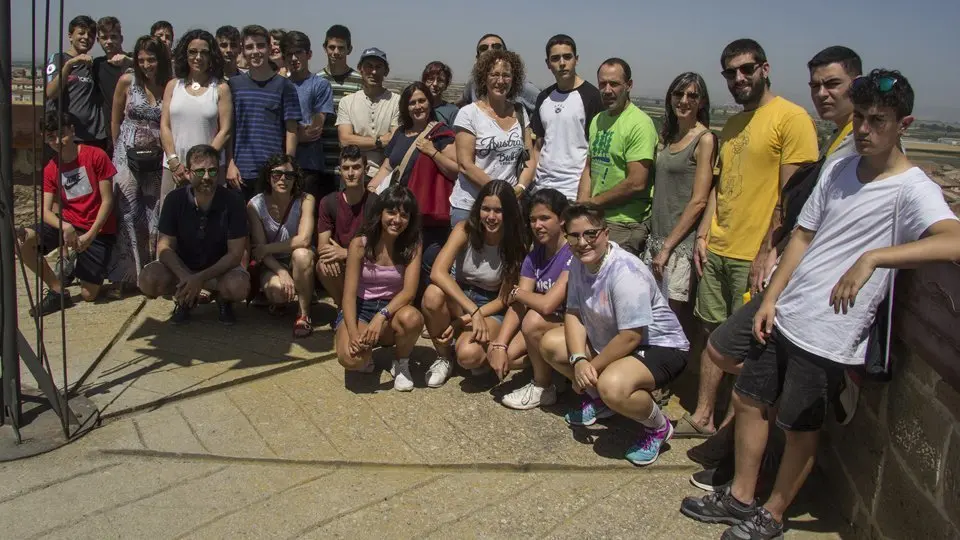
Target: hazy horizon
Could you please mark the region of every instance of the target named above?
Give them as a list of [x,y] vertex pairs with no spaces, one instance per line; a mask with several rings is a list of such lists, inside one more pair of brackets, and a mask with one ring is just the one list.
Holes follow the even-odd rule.
[[[96,19],[109,14],[120,18],[128,51],[155,20],[164,19],[173,23],[176,37],[193,28],[213,30],[226,23],[239,27],[254,21],[265,26],[302,30],[313,40],[312,69],[318,69],[327,63],[321,46],[326,28],[335,23],[351,28],[354,48],[349,62],[354,65],[362,49],[374,45],[387,52],[391,66],[390,79],[418,79],[423,66],[431,60],[442,60],[452,67],[455,81],[464,82],[472,66],[476,41],[487,32],[497,33],[525,59],[527,78],[542,88],[554,82],[544,63],[544,44],[551,35],[564,32],[577,39],[580,75],[595,84],[595,69],[606,57],[619,56],[628,61],[633,69],[634,95],[662,99],[671,80],[682,71],[699,71],[707,81],[713,106],[733,103],[720,74],[719,55],[726,43],[741,37],[752,37],[762,44],[768,54],[774,91],[810,110],[806,63],[819,49],[838,44],[851,47],[863,57],[865,71],[877,67],[900,69],[913,85],[916,95],[915,116],[926,121],[960,122],[960,106],[952,91],[960,85],[960,71],[941,67],[950,65],[948,52],[960,50],[960,37],[953,28],[960,15],[960,2],[945,3],[922,0],[909,4],[909,17],[904,17],[904,4],[890,0],[876,0],[867,10],[859,6],[816,0],[770,8],[770,4],[752,0],[728,0],[721,5],[668,4],[644,5],[615,0],[585,10],[583,3],[569,0],[513,2],[490,0],[479,10],[476,4],[414,0],[401,4],[363,0],[317,7],[304,0],[288,0],[279,6],[248,0],[234,0],[228,12],[218,6],[180,0],[167,0],[162,7],[145,14],[142,6],[114,0],[91,0],[67,6],[63,24],[82,12]],[[13,6],[13,61],[30,62],[31,20],[30,3],[22,2]],[[43,53],[43,4],[37,4],[37,57]],[[57,49],[57,11],[51,24],[50,51]],[[245,18],[244,8],[254,12],[261,5],[270,7]],[[96,44],[93,55],[103,54]]]

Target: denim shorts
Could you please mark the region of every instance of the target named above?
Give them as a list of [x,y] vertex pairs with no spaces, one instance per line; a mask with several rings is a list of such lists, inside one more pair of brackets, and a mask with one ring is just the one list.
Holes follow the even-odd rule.
[[[356,297],[356,309],[358,321],[369,323],[378,312],[389,304],[390,299],[385,298],[377,299],[364,299]],[[335,331],[343,321],[343,312],[341,309],[334,324]]]
[[459,222],[469,220],[470,209],[463,209],[452,207],[450,213],[450,228],[453,229]]
[[[489,303],[497,298],[499,291],[489,291],[465,284],[460,284],[461,287],[466,296],[475,304],[479,307],[481,307]],[[500,313],[490,316],[495,318],[502,323],[504,318],[504,313],[502,310]]]

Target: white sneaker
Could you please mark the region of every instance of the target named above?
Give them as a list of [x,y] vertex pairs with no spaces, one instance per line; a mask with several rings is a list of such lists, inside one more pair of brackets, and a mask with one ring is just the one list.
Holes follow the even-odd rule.
[[394,389],[398,391],[405,392],[411,391],[414,387],[409,367],[409,361],[400,361],[394,360],[391,371],[394,375]]
[[531,382],[503,397],[502,404],[509,408],[519,410],[527,410],[542,406],[547,406],[555,404],[557,400],[557,394],[554,386],[544,388],[537,386],[531,380]]
[[437,388],[443,385],[451,374],[452,367],[450,361],[443,357],[437,357],[437,358],[430,367],[427,372],[427,386],[431,388]]

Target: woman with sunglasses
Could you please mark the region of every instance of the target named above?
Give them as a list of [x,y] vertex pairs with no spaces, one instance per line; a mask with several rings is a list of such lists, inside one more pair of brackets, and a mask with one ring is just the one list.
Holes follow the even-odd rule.
[[[164,94],[164,105],[161,120],[161,135],[165,157],[161,198],[173,189],[186,184],[190,179],[183,159],[189,149],[200,144],[209,144],[221,152],[229,139],[232,125],[233,111],[231,92],[223,77],[224,61],[214,36],[205,30],[190,30],[180,39],[173,53],[174,72],[176,77],[167,84]],[[221,185],[226,163],[221,159],[219,180]]]
[[556,390],[552,383],[553,371],[540,355],[539,348],[541,339],[546,332],[562,325],[568,277],[572,254],[564,237],[562,215],[570,203],[561,191],[549,188],[540,190],[533,194],[529,203],[529,222],[536,244],[524,260],[521,270],[519,283],[513,287],[508,298],[509,307],[497,336],[491,343],[489,349],[489,363],[501,381],[511,369],[521,369],[524,353],[529,359],[534,374],[531,382],[503,397],[502,404],[512,409],[525,410],[556,403]]
[[451,226],[468,218],[480,189],[493,180],[507,181],[518,195],[532,183],[534,171],[530,151],[532,145],[532,131],[529,126],[529,118],[523,107],[514,103],[524,83],[524,65],[519,55],[502,49],[492,49],[480,55],[473,69],[472,78],[477,91],[477,100],[461,109],[457,115],[455,123],[457,156],[460,172],[451,197]]
[[685,368],[689,345],[682,328],[649,269],[637,258],[609,240],[609,234],[602,209],[591,205],[573,204],[565,211],[563,217],[566,238],[575,257],[571,264],[567,290],[567,307],[563,327],[550,330],[541,340],[541,355],[558,371],[573,382],[574,390],[582,395],[582,403],[564,417],[571,426],[591,425],[598,419],[619,413],[640,423],[640,429],[636,443],[629,448],[625,457],[636,465],[648,465],[656,460],[662,446],[672,435],[673,428],[652,397],[653,390],[664,386],[677,377]]
[[283,306],[297,298],[299,312],[294,324],[293,334],[295,338],[305,338],[313,332],[310,309],[314,288],[314,255],[311,249],[314,229],[316,200],[313,196],[303,190],[301,174],[295,159],[287,154],[278,154],[271,157],[262,169],[259,180],[259,193],[248,202],[247,211],[251,234],[251,259],[261,267],[258,286],[269,304],[271,313],[281,313]]
[[716,158],[717,138],[709,129],[709,98],[705,82],[698,73],[686,72],[676,77],[667,90],[665,117],[661,130],[661,144],[657,152],[655,176],[657,183],[652,206],[651,229],[643,259],[651,268],[672,308],[687,323],[692,316],[689,303],[693,280],[692,264],[695,232],[706,205],[713,182],[713,171]]
[[370,373],[375,369],[371,350],[376,346],[394,346],[396,358],[390,371],[394,378],[394,389],[400,391],[410,391],[414,387],[409,366],[409,359],[423,325],[423,316],[412,304],[419,282],[421,250],[420,237],[420,218],[416,200],[411,192],[403,186],[393,185],[383,192],[377,201],[372,215],[355,238],[350,242],[346,261],[342,309],[334,325],[336,329],[335,346],[339,362],[346,370]]
[[109,267],[109,279],[118,285],[120,295],[127,286],[136,287],[141,269],[155,258],[160,208],[161,168],[160,122],[164,87],[170,77],[168,48],[155,38],[144,36],[137,40],[133,51],[134,63],[133,73],[123,74],[118,83],[114,95],[112,116],[113,162],[117,171],[114,184],[118,228],[117,241]]
[[[472,370],[475,375],[487,371],[487,357],[491,340],[498,335],[510,292],[519,280],[521,267],[527,252],[526,237],[519,205],[511,185],[503,180],[492,180],[480,189],[467,220],[456,225],[435,261],[430,275],[432,283],[425,291],[422,306],[428,330],[438,356],[426,374],[429,387],[442,387],[452,371],[450,360],[454,354],[461,367]],[[450,272],[455,263],[456,267],[455,277]]]

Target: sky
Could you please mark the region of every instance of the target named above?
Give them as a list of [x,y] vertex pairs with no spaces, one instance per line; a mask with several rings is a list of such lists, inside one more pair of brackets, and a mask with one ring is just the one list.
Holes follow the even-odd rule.
[[[758,40],[767,52],[775,92],[811,110],[806,62],[821,49],[831,45],[846,45],[861,54],[865,69],[880,67],[901,70],[914,87],[916,98],[915,114],[921,119],[960,122],[960,71],[953,56],[960,52],[960,3],[956,0],[876,0],[856,2],[845,0],[764,1],[760,0],[676,0],[652,2],[633,0],[551,0],[425,1],[317,0],[164,0],[156,3],[139,0],[87,0],[67,3],[64,19],[68,22],[74,15],[117,16],[121,21],[128,51],[158,18],[172,22],[177,36],[194,27],[214,30],[222,24],[242,25],[252,23],[303,31],[311,38],[315,52],[310,66],[317,70],[327,62],[322,47],[324,32],[331,24],[343,24],[351,28],[354,52],[349,61],[354,65],[361,49],[375,45],[388,53],[392,78],[417,78],[428,61],[442,60],[452,67],[455,81],[465,81],[474,61],[476,41],[487,31],[504,37],[508,48],[524,57],[528,79],[542,88],[554,82],[544,63],[544,43],[555,33],[569,33],[578,44],[580,74],[596,85],[596,69],[606,57],[622,56],[632,66],[635,96],[663,97],[671,80],[682,71],[697,71],[706,78],[713,104],[733,103],[720,74],[719,56],[726,43],[745,36]],[[20,0],[13,2],[13,60],[29,61],[31,54],[31,26],[36,29],[37,57],[43,55],[44,1]],[[58,32],[60,2],[52,1],[50,50],[59,47]],[[37,5],[37,23],[32,25],[31,4]]]

